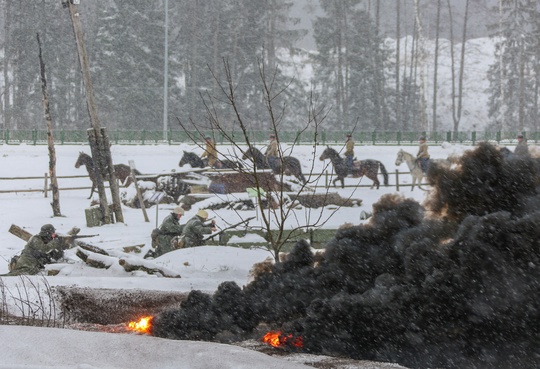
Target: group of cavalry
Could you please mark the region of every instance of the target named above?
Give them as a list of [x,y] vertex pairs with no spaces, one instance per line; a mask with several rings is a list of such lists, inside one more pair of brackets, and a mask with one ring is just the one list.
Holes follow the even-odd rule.
[[[387,187],[389,179],[388,172],[382,162],[374,159],[354,160],[352,168],[348,166],[345,160],[336,149],[327,146],[319,157],[321,161],[328,160],[332,164],[334,175],[333,186],[337,186],[338,181],[344,189],[346,177],[359,178],[367,177],[373,182],[371,188],[379,189],[381,183],[378,177],[380,172],[383,178],[383,184]],[[270,170],[275,174],[282,174],[295,177],[302,185],[307,183],[300,161],[292,156],[285,156],[271,165],[267,157],[257,148],[251,146],[243,152],[240,160],[221,159],[213,166],[222,170],[245,171],[245,160],[251,163],[249,167],[261,170]],[[413,155],[403,150],[399,150],[395,163],[396,167],[405,162],[412,176],[412,190],[417,184],[421,189],[420,185],[425,174]],[[127,187],[133,182],[133,175],[142,176],[142,173],[135,169],[131,169],[127,164],[114,164],[114,170],[115,176],[122,186]],[[84,152],[80,152],[74,168],[85,166],[92,183],[90,199],[97,187],[95,167],[92,157]],[[208,168],[208,159],[200,156],[193,152],[185,151],[178,164],[180,168],[187,164],[193,168]],[[107,178],[104,172],[103,178]]]

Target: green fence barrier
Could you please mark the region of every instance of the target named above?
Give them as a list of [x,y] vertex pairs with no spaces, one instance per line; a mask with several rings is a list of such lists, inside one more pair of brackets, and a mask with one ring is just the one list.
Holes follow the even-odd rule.
[[[540,132],[496,131],[457,131],[438,132],[420,131],[354,131],[353,138],[356,143],[362,145],[417,145],[419,136],[425,136],[429,144],[438,144],[442,142],[462,143],[474,145],[483,141],[515,144],[515,140],[518,133],[523,133],[530,143],[536,143],[540,138]],[[133,144],[144,145],[162,143],[172,144],[193,143],[193,138],[202,140],[206,135],[213,136],[219,144],[227,144],[228,136],[238,143],[245,141],[243,133],[239,131],[212,134],[211,130],[198,133],[189,133],[182,130],[170,130],[166,131],[158,130],[112,130],[107,132],[109,136],[109,141],[115,144]],[[316,133],[311,131],[278,131],[279,140],[284,143],[313,144],[315,138],[319,144],[327,145],[344,144],[347,131],[320,131]],[[3,142],[9,144],[25,143],[34,145],[47,143],[47,130],[29,129],[25,130],[3,130]],[[87,130],[53,130],[53,137],[56,144],[75,144],[88,142]],[[248,132],[250,141],[256,144],[266,143],[271,132],[266,130]]]

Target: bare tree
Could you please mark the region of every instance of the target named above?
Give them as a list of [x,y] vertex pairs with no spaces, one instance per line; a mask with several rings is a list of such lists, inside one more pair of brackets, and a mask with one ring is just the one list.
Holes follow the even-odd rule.
[[467,26],[468,18],[469,0],[466,0],[465,5],[465,10],[463,19],[462,40],[459,66],[459,73],[456,82],[456,61],[454,53],[453,20],[452,11],[450,0],[447,0],[450,20],[450,36],[452,83],[452,101],[453,119],[454,125],[453,129],[455,137],[457,134],[462,114],[463,100],[463,86],[465,63],[465,51],[467,36]]
[[48,150],[49,152],[49,173],[51,181],[51,186],[53,197],[52,207],[53,211],[53,216],[61,216],[60,205],[60,197],[58,184],[56,174],[56,155],[53,137],[53,124],[50,110],[47,86],[47,82],[45,72],[45,66],[42,55],[41,41],[38,32],[37,36],[37,40],[39,51],[40,73],[43,98],[43,102],[45,117],[47,124]]
[[437,100],[438,78],[439,49],[440,45],[440,23],[442,2],[441,0],[437,0],[437,7],[435,27],[436,29],[435,39],[434,60],[433,85],[433,98],[432,107],[433,111],[432,116],[432,131],[436,133],[438,128],[437,115]]
[[[290,179],[285,173],[286,157],[294,155],[294,148],[298,144],[299,136],[294,141],[281,156],[279,160],[281,169],[277,174],[276,187],[268,189],[263,170],[248,159],[241,168],[237,167],[233,169],[236,173],[240,173],[251,181],[256,189],[256,205],[265,210],[261,212],[261,230],[267,235],[268,249],[278,263],[278,256],[286,242],[296,238],[310,230],[323,226],[333,214],[340,209],[339,204],[331,215],[324,215],[322,210],[305,207],[306,222],[302,223],[294,209],[300,197],[307,197],[319,203],[326,204],[333,195],[325,188],[322,192],[316,190],[317,184],[322,180],[323,174],[314,172],[314,161],[320,159],[316,157],[316,147],[321,126],[328,112],[324,106],[319,106],[311,93],[307,110],[307,118],[299,135],[312,135],[313,149],[310,168],[304,183]],[[244,119],[242,109],[236,96],[236,86],[228,62],[224,61],[224,81],[220,81],[214,71],[210,71],[214,77],[219,88],[219,97],[201,93],[209,126],[204,128],[211,129],[214,134],[220,135],[228,145],[228,151],[222,147],[217,151],[221,157],[231,160],[237,159],[240,154],[250,158],[255,145],[252,125]],[[265,69],[265,63],[259,61],[259,71],[262,89],[262,100],[265,105],[272,132],[280,143],[280,124],[287,111],[286,106],[277,107],[276,99],[287,90],[287,86],[280,88],[276,87],[276,69],[269,74]],[[229,131],[217,112],[224,109],[217,109],[217,104],[225,103],[233,113],[240,131],[240,138],[237,130],[234,134]],[[190,136],[191,140],[202,148],[201,139],[205,130],[193,121],[183,122],[178,119],[180,125]],[[292,229],[290,223],[296,224]],[[240,213],[239,218],[245,218]]]

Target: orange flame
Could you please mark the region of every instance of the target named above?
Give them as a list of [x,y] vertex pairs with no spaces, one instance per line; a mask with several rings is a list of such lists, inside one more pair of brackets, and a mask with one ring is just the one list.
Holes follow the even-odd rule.
[[303,347],[303,339],[300,335],[296,337],[291,334],[287,335],[284,334],[280,331],[271,331],[266,333],[262,340],[264,342],[274,347],[282,347],[286,345],[293,346],[299,348]]
[[138,322],[133,321],[128,323],[128,328],[136,332],[143,333],[149,333],[150,327],[151,329],[151,323],[152,317],[150,316],[149,316],[141,318]]

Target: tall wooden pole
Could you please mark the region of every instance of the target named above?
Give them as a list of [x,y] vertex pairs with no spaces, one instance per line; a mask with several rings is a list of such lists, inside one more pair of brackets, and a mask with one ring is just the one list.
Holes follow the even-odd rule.
[[100,207],[104,225],[110,223],[111,219],[103,178],[104,168],[109,177],[109,182],[113,197],[114,205],[117,221],[123,222],[123,217],[121,211],[121,203],[119,202],[118,187],[110,153],[110,148],[108,144],[104,145],[102,131],[97,113],[95,98],[89,70],[89,65],[86,50],[84,45],[82,27],[78,11],[78,6],[72,3],[68,0],[67,3],[73,27],[86,95],[87,106],[92,127],[89,133],[89,140],[95,139],[95,143],[90,142],[91,149],[95,167],[97,187],[100,200]]
[[50,108],[48,96],[47,83],[45,72],[45,66],[42,55],[41,41],[38,32],[37,37],[39,52],[40,70],[43,99],[43,104],[45,115],[45,119],[47,123],[47,134],[49,157],[49,173],[51,181],[51,187],[53,199],[51,204],[53,211],[53,216],[61,216],[60,205],[60,197],[58,184],[56,174],[56,155],[53,136],[53,124],[50,112]]

